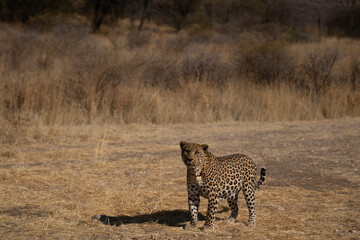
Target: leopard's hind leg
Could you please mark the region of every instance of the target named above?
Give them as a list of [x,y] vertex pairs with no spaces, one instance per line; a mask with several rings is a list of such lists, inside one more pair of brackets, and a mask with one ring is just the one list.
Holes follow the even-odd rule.
[[253,181],[248,181],[243,183],[243,192],[245,199],[249,212],[248,224],[255,227],[256,223],[255,201],[255,185]]

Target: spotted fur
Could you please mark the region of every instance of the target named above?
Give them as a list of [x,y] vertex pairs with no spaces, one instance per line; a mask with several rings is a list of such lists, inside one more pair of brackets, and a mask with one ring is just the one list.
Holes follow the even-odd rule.
[[254,163],[248,156],[241,154],[236,154],[228,156],[217,157],[208,151],[208,145],[204,144],[188,143],[181,141],[180,144],[182,160],[187,167],[187,185],[189,209],[191,217],[190,226],[197,227],[198,217],[198,210],[200,202],[200,196],[208,199],[208,206],[205,224],[203,228],[213,228],[219,199],[226,199],[231,209],[230,221],[234,222],[238,214],[238,196],[240,191],[242,191],[248,207],[249,213],[248,223],[255,226],[256,215],[255,212],[255,190],[260,188],[265,180],[265,167],[261,168],[261,174],[260,179],[256,184],[256,167]]

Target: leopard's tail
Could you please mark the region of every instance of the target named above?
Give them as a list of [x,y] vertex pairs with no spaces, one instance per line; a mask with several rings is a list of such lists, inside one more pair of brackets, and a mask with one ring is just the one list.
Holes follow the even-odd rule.
[[262,185],[266,178],[266,169],[265,167],[261,167],[260,179],[259,180],[256,186],[256,190],[261,188]]

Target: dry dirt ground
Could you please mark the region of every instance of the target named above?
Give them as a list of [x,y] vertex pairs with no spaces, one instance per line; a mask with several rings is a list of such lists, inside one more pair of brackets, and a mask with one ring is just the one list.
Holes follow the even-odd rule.
[[[360,118],[330,121],[277,123],[226,123],[222,124],[146,126],[141,125],[111,126],[38,127],[34,126],[1,129],[0,163],[0,239],[360,239]],[[209,150],[216,155],[242,153],[250,155],[258,166],[267,166],[267,178],[261,190],[257,191],[257,226],[255,230],[244,225],[248,214],[244,199],[239,199],[240,212],[236,223],[227,223],[221,220],[227,218],[230,212],[225,201],[221,201],[214,231],[204,233],[199,230],[184,230],[182,226],[189,221],[185,175],[186,169],[180,158],[179,140],[209,144]],[[206,212],[207,199],[201,199],[201,225]],[[92,216],[97,214],[109,216],[104,222],[93,220]]]

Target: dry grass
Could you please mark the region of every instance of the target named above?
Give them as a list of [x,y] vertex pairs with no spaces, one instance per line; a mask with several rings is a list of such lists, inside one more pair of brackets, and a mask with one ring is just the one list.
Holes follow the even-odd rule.
[[[289,44],[282,40],[256,42],[260,35],[242,34],[238,36],[229,36],[212,33],[196,36],[179,33],[175,34],[159,28],[138,34],[128,31],[126,25],[119,29],[126,29],[120,33],[117,28],[104,31],[106,35],[92,35],[87,33],[88,29],[82,25],[58,25],[48,32],[17,28],[2,23],[0,37],[2,43],[0,49],[0,121],[12,124],[81,124],[124,123],[194,123],[230,121],[271,121],[294,120],[319,120],[329,118],[354,117],[360,116],[359,58],[360,54],[359,40],[345,39],[326,39],[319,43]],[[304,63],[309,62],[308,57],[318,53],[313,49],[324,51],[330,47],[335,47],[342,53],[326,77],[326,90],[319,94],[311,79],[303,70]],[[317,55],[314,59],[321,59],[321,55]],[[265,78],[265,83],[259,80]],[[255,39],[254,43],[248,39]],[[245,59],[249,65],[244,64]]]
[[[3,137],[0,149],[0,239],[204,239],[248,238],[257,239],[358,239],[360,231],[359,172],[360,119],[330,121],[279,123],[254,123],[146,126],[142,125],[119,125],[57,126],[31,126],[7,130],[7,142]],[[238,152],[249,154],[258,165],[267,167],[268,177],[262,189],[257,192],[257,227],[254,231],[243,224],[247,219],[247,211],[244,200],[239,199],[240,213],[237,222],[233,224],[217,221],[215,230],[210,233],[183,230],[182,226],[189,220],[186,197],[185,168],[180,158],[178,144],[180,140],[208,143],[212,152],[218,156]],[[106,225],[91,219],[96,213],[114,217],[113,221],[117,225]],[[230,213],[225,202],[221,202],[217,217],[224,220]],[[201,214],[206,213],[206,200],[202,199]]]

